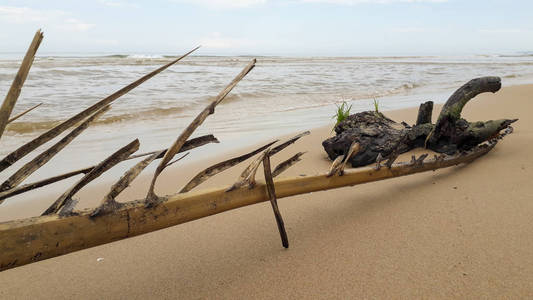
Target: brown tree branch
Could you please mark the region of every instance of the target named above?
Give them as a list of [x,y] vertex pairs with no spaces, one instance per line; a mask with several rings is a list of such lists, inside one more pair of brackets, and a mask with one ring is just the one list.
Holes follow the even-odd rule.
[[[61,181],[80,174],[87,174],[97,166],[92,166],[85,168],[81,169],[62,174],[35,182],[23,185],[17,187],[0,193],[0,204],[6,199],[13,196],[39,188],[56,182]],[[218,143],[218,140],[212,135],[206,135],[200,137],[191,139],[186,142],[180,151],[181,152],[187,151],[204,145],[210,143]],[[163,150],[155,151],[134,155],[132,155],[124,160],[128,160],[154,154],[155,153],[159,153],[156,159],[162,158],[164,153],[166,149]]]
[[263,158],[264,173],[266,184],[268,196],[273,210],[278,228],[282,242],[283,248],[288,248],[289,244],[287,234],[285,229],[284,222],[278,207],[275,189],[275,185],[273,181],[273,177],[271,172],[270,157],[270,152],[268,148]]
[[181,148],[185,142],[192,134],[204,121],[208,116],[214,113],[215,108],[238,83],[241,80],[254,68],[257,59],[253,59],[217,96],[213,102],[212,102],[201,112],[197,116],[180,135],[169,148],[160,162],[155,172],[146,197],[146,206],[153,206],[159,204],[160,198],[155,193],[155,184],[158,177],[174,156]]
[[199,48],[199,46],[178,58],[155,70],[147,74],[112,94],[89,107],[39,136],[15,150],[0,161],[0,172],[4,170],[26,155],[34,150],[41,145],[47,142],[60,134],[72,126],[119,98],[143,83],[179,61],[191,53]]
[[10,123],[14,121],[28,113],[35,109],[43,104],[44,103],[40,103],[20,113],[14,117],[10,118],[7,123],[9,124]]
[[73,195],[86,185],[117,164],[125,159],[129,156],[134,152],[138,150],[140,144],[138,139],[136,139],[127,145],[118,150],[114,153],[104,160],[82,178],[56,200],[42,215],[47,215],[59,212],[63,206],[70,201]]
[[248,153],[216,164],[203,170],[190,180],[182,189],[179,193],[184,193],[189,191],[219,173],[240,163],[246,160],[269,147],[277,141],[277,140],[265,145],[264,145],[259,148],[252,151]]
[[9,122],[10,116],[21,92],[24,83],[26,79],[32,64],[34,60],[35,55],[38,49],[43,38],[43,33],[39,29],[35,34],[33,39],[19,68],[18,72],[14,79],[8,92],[0,108],[0,138],[2,136],[6,126]]
[[91,125],[91,123],[109,110],[111,106],[106,106],[95,113],[55,144],[26,164],[17,171],[5,181],[4,181],[0,187],[0,191],[5,191],[15,187],[49,161],[80,134]]

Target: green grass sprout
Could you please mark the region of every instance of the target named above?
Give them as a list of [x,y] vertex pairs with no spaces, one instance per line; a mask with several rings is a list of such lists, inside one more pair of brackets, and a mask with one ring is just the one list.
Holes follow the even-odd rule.
[[379,101],[374,97],[373,96],[373,101],[375,112],[376,113],[380,114],[379,113]]
[[337,107],[336,114],[331,118],[336,119],[336,123],[334,127],[335,127],[341,122],[347,118],[350,114],[350,111],[352,107],[352,105],[347,106],[349,105],[344,101],[343,102],[341,105],[336,105]]

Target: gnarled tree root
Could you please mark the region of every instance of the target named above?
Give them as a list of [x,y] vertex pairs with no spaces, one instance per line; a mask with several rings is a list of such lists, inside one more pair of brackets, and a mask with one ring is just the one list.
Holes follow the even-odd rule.
[[378,112],[368,111],[354,114],[338,124],[335,128],[337,135],[322,142],[322,144],[330,159],[334,160],[339,156],[347,153],[351,144],[355,142],[359,143],[361,148],[357,154],[351,157],[350,161],[353,167],[364,166],[375,162],[379,155],[384,159],[410,150],[419,147],[425,147],[439,153],[453,154],[459,151],[466,151],[494,137],[501,131],[518,119],[508,119],[492,120],[484,122],[469,122],[461,118],[461,113],[465,104],[477,95],[484,92],[497,92],[501,86],[500,77],[482,77],[470,81],[457,90],[448,100],[443,107],[436,123],[431,124],[431,117],[433,105],[431,101],[421,104],[418,114],[417,123],[412,127],[404,123],[397,123]]

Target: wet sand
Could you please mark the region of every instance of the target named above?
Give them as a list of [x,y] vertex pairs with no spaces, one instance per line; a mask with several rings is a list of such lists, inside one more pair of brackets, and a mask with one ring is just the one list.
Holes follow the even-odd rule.
[[[0,298],[195,298],[451,298],[524,298],[533,297],[533,171],[533,160],[530,155],[533,144],[533,84],[506,88],[495,94],[482,94],[466,106],[463,116],[471,121],[505,118],[519,118],[514,133],[503,140],[488,154],[470,164],[373,183],[280,199],[279,203],[291,244],[288,250],[282,247],[269,202],[254,205],[144,235],[47,260],[0,273]],[[274,160],[274,164],[299,151],[308,151],[302,161],[281,176],[326,172],[330,165],[320,144],[331,132],[331,127],[313,129],[312,134],[285,150]],[[165,171],[158,185],[160,194],[173,193],[198,171],[235,153],[215,154],[202,163],[177,164]],[[81,194],[83,206],[94,206],[108,189],[104,184],[85,189]],[[230,185],[245,165],[221,174],[197,188]],[[143,198],[149,178],[148,173],[120,196],[124,199]],[[417,113],[415,108],[385,113],[392,119],[413,123]],[[20,214],[37,213],[50,204],[44,201],[31,207],[20,205]]]

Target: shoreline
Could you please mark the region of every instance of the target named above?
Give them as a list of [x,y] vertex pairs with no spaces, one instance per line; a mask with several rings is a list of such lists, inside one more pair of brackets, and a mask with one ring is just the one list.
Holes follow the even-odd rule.
[[[232,92],[217,110],[216,116],[209,118],[198,133],[213,133],[230,144],[239,143],[242,136],[275,136],[280,134],[276,127],[283,126],[284,132],[315,127],[328,124],[337,104],[345,100],[353,105],[353,111],[372,109],[372,97],[378,97],[383,111],[416,105],[423,101],[432,100],[436,103],[444,102],[455,89],[469,80],[482,74],[498,74],[503,80],[504,86],[533,81],[533,57],[500,57],[480,56],[438,57],[409,58],[390,57],[314,60],[306,57],[292,58],[260,58],[256,68]],[[195,113],[202,109],[215,94],[248,62],[249,58],[231,56],[212,58],[191,56],[114,103],[113,108],[68,146],[55,161],[63,162],[50,167],[46,164],[31,179],[41,179],[40,174],[50,174],[84,167],[83,162],[97,163],[121,146],[139,137],[142,152],[167,147]],[[38,134],[37,128],[49,128],[55,122],[77,113],[79,109],[92,104],[169,60],[168,58],[139,60],[122,58],[105,59],[65,60],[59,59],[36,61],[28,78],[18,110],[46,100],[44,105],[10,126],[14,130],[3,137],[1,153],[5,155]],[[11,82],[18,63],[0,61],[0,89]],[[80,163],[76,153],[83,153],[85,158]],[[211,132],[202,129],[209,128]]]
[[[533,100],[533,85],[504,88],[495,94],[482,94],[466,105],[463,116],[470,121],[517,117],[516,130],[486,155],[470,164],[378,182],[279,199],[291,247],[283,250],[269,203],[261,203],[143,235],[0,272],[0,296],[7,298],[122,298],[126,297],[193,298],[348,298],[356,296],[363,298],[473,298],[494,297],[527,298],[533,296],[533,270],[528,262],[533,261],[533,220],[533,189],[530,182],[533,175],[533,161],[528,154],[533,145]],[[330,132],[330,127],[321,127],[280,153],[273,161],[273,165],[299,151],[308,151],[300,162],[279,176],[296,176],[302,172],[317,173],[327,170],[330,164],[320,143]],[[236,154],[214,153],[201,164],[191,163],[177,164],[163,173],[158,184],[158,194],[174,193],[199,170]],[[225,186],[234,181],[245,166],[245,162],[210,179],[196,189]],[[143,198],[151,173],[148,169],[118,200]],[[108,188],[98,182],[80,192],[83,206],[90,206],[99,201]],[[413,123],[416,118],[416,107],[385,113],[391,119]],[[19,207],[25,214],[48,204],[41,202]],[[411,153],[406,153],[397,160],[407,161]],[[436,105],[433,116],[437,116],[441,106]],[[240,154],[255,146],[249,144]]]

